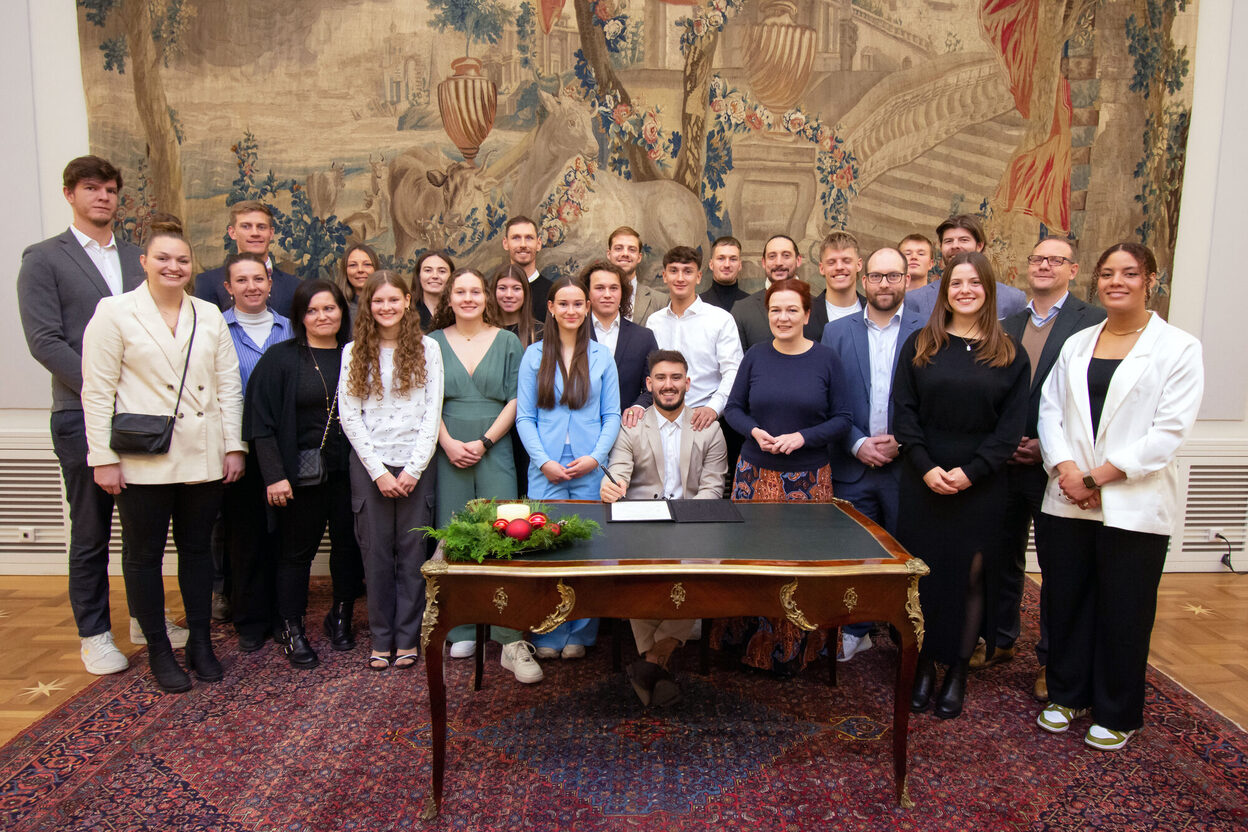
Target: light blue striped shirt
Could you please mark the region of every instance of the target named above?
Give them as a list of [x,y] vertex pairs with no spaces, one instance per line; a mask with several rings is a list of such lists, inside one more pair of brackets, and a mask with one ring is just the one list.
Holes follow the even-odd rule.
[[274,344],[293,338],[292,323],[285,317],[273,311],[273,324],[267,339],[263,345],[257,346],[237,319],[235,307],[231,307],[222,313],[228,325],[230,334],[238,357],[243,390],[245,391],[250,376],[263,353]]

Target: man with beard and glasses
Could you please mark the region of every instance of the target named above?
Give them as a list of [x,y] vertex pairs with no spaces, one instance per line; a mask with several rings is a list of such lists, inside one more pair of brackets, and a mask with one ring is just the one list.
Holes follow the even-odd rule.
[[[821,341],[837,353],[844,373],[844,398],[850,406],[852,428],[844,439],[830,446],[830,462],[835,496],[844,499],[891,534],[896,532],[899,498],[899,446],[891,432],[892,415],[891,390],[899,349],[911,333],[921,328],[924,322],[906,306],[907,260],[896,248],[881,248],[869,257],[864,282],[867,303],[864,313],[843,317],[826,324]],[[840,660],[846,661],[856,653],[870,648],[871,622],[843,626]]]
[[[690,387],[687,361],[679,351],[658,349],[649,355],[649,374],[646,384],[654,399],[635,426],[622,428],[611,452],[607,471],[610,476],[602,479],[599,495],[607,504],[622,499],[720,499],[728,466],[725,438],[717,421],[702,430],[691,429],[689,409],[685,407],[685,396]],[[627,668],[629,678],[643,705],[669,706],[680,700],[680,690],[668,668],[673,652],[692,636],[695,620],[633,619],[631,624],[641,658]]]

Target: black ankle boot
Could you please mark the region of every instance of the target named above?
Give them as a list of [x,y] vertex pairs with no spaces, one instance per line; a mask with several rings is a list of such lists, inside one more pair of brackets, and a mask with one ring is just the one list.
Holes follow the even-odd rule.
[[967,682],[968,660],[962,660],[950,666],[943,680],[940,692],[936,700],[934,714],[942,719],[955,718],[961,714],[965,696]]
[[284,623],[281,639],[282,649],[292,666],[299,669],[310,669],[319,665],[319,660],[307,640],[302,619],[287,619]]
[[916,665],[912,691],[911,710],[915,713],[920,713],[925,711],[930,707],[935,686],[935,680],[936,672],[934,662],[928,657],[920,653]]
[[212,647],[209,628],[191,627],[186,647],[186,655],[187,665],[199,680],[210,683],[220,681],[224,674],[223,667],[215,655]]
[[159,635],[144,633],[148,641],[149,664],[153,677],[162,690],[169,693],[180,693],[189,690],[192,686],[191,678],[177,662],[167,636],[162,629]]
[[324,630],[333,650],[338,651],[353,650],[356,646],[352,628],[353,601],[336,601],[324,619]]

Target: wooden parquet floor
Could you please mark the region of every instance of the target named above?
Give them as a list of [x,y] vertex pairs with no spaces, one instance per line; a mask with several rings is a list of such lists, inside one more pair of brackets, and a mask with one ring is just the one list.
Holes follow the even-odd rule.
[[[1248,576],[1202,573],[1198,574],[1171,574],[1163,576],[1153,637],[1151,661],[1159,669],[1242,728],[1248,728]],[[96,679],[84,670],[79,657],[79,644],[68,602],[64,577],[4,576],[0,585],[0,745],[71,698]],[[139,649],[129,643],[126,604],[120,578],[114,578],[111,599],[114,640],[128,656]],[[167,604],[176,620],[182,613],[175,578],[166,578]]]

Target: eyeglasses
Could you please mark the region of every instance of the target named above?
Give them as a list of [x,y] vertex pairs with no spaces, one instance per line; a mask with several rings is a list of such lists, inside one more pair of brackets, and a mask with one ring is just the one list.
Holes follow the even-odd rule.
[[1056,268],[1061,266],[1066,263],[1073,263],[1074,261],[1070,258],[1062,256],[1052,256],[1031,255],[1026,258],[1030,265],[1036,266],[1040,265],[1046,261],[1050,267]]
[[890,284],[896,284],[901,282],[906,276],[904,272],[891,272],[887,273],[871,272],[866,274],[864,278],[867,283],[877,285],[885,281]]

